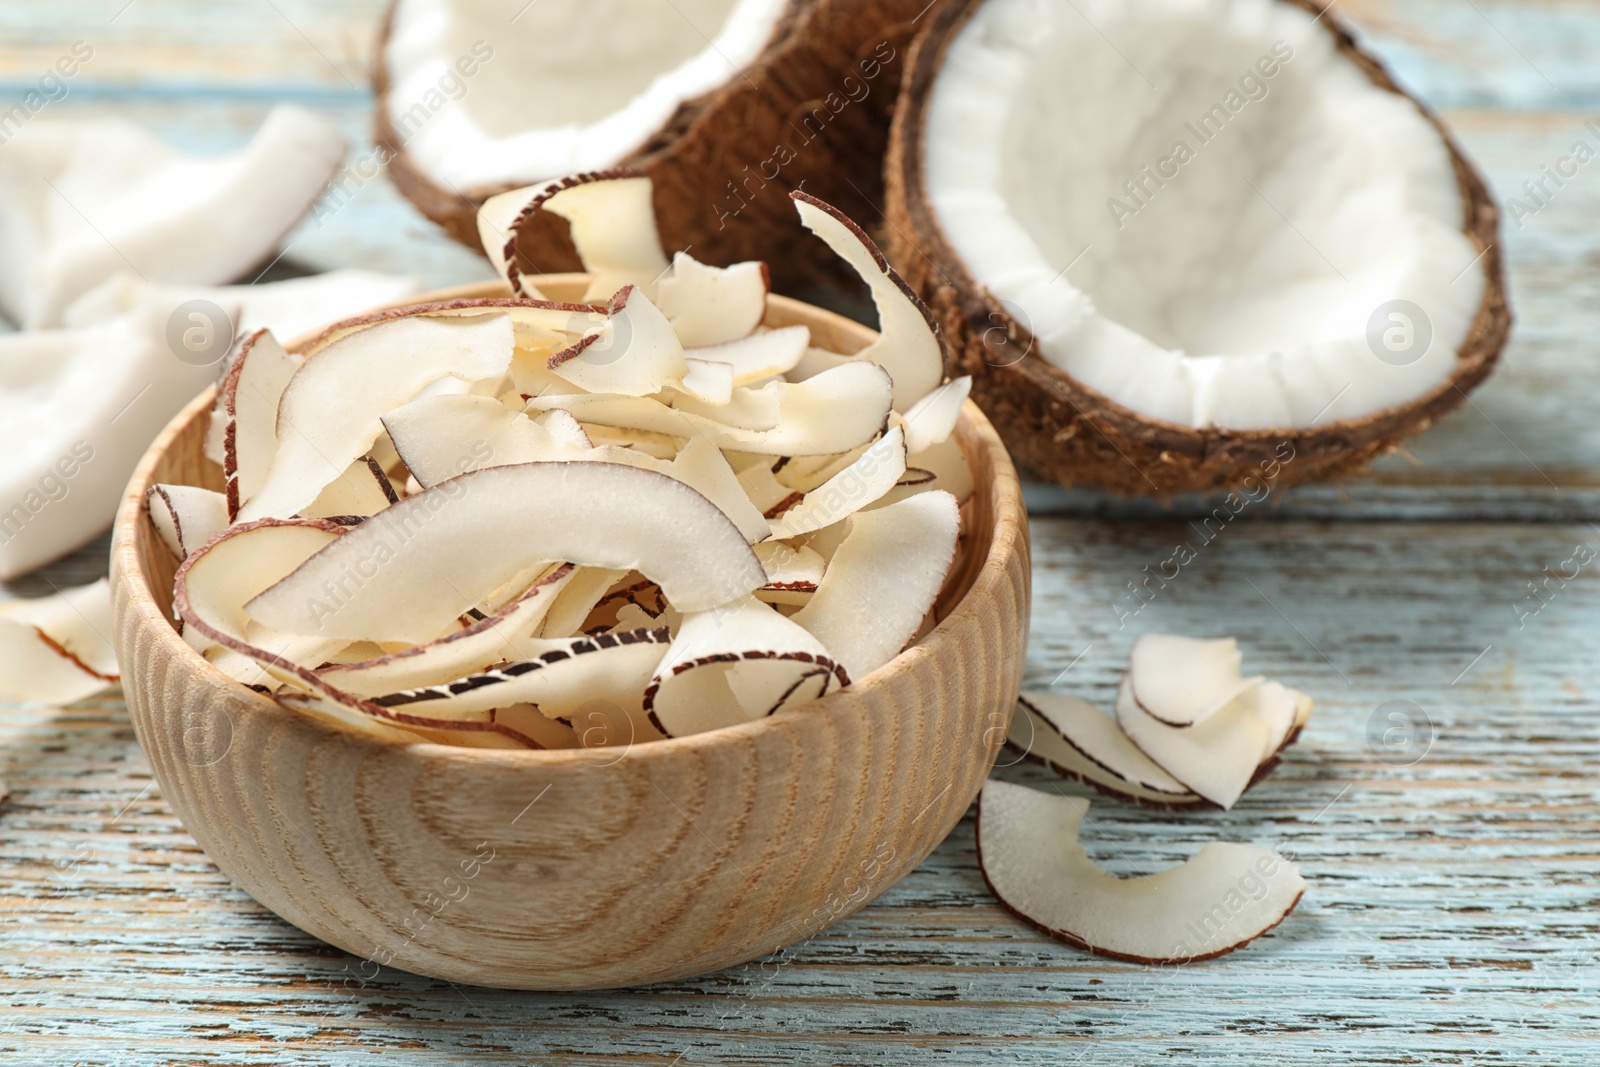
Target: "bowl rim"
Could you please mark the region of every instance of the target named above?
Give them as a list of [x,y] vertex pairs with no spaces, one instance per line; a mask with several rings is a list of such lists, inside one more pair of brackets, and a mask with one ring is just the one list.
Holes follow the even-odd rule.
[[[953,630],[974,611],[980,588],[1002,586],[1009,561],[1028,538],[1027,516],[1018,474],[995,428],[971,399],[964,401],[961,417],[989,457],[994,475],[987,486],[994,507],[988,548],[966,591],[928,633],[864,678],[804,706],[783,709],[762,718],[686,736],[625,745],[613,757],[607,749],[490,749],[383,737],[359,731],[324,717],[285,708],[267,695],[248,688],[222,674],[189,645],[162,612],[139,556],[138,530],[145,517],[145,495],[156,469],[178,436],[215,403],[216,384],[197,395],[172,418],[146,449],[130,478],[113,525],[110,556],[113,594],[126,593],[127,607],[114,613],[114,632],[136,627],[152,633],[153,653],[183,663],[195,682],[206,685],[217,697],[230,696],[259,712],[296,716],[299,728],[325,731],[347,744],[369,746],[369,751],[403,748],[414,758],[511,767],[608,767],[623,763],[664,763],[685,750],[709,751],[748,744],[800,716],[815,715],[839,699],[884,685],[928,659],[927,669],[955,648]],[[510,297],[502,282],[482,282],[429,291],[373,308],[344,322],[378,312],[454,300]],[[823,319],[851,331],[877,332],[870,327],[832,311],[793,298],[768,293],[769,307]],[[580,272],[529,276],[529,281],[554,286],[576,284],[589,276]],[[327,331],[324,325],[295,338],[285,347],[293,352]]]

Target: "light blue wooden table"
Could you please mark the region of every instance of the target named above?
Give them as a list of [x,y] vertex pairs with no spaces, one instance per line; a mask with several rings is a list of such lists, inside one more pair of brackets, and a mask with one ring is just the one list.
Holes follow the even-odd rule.
[[[1028,681],[1109,702],[1132,636],[1148,629],[1239,634],[1252,666],[1318,695],[1318,718],[1275,776],[1228,814],[1163,815],[1097,802],[1084,835],[1091,852],[1114,871],[1145,871],[1177,861],[1214,837],[1274,844],[1296,853],[1312,888],[1295,916],[1267,938],[1225,959],[1173,970],[1098,960],[1042,938],[998,910],[977,874],[969,820],[897,888],[856,915],[769,960],[637,992],[540,995],[462,988],[387,970],[363,988],[346,988],[359,962],[285,925],[232,886],[199,851],[160,797],[116,695],[59,710],[0,710],[0,772],[12,789],[0,808],[0,1064],[922,1064],[931,1062],[1060,1065],[1600,1064],[1600,614],[1593,568],[1535,601],[1529,589],[1582,546],[1600,542],[1600,161],[1504,235],[1519,326],[1501,370],[1466,408],[1358,481],[1296,491],[1248,512],[1121,630],[1113,606],[1131,581],[1185,537],[1185,514],[1042,487],[1032,492],[1037,569]],[[96,55],[51,113],[127,115],[196,150],[240,144],[273,102],[289,98],[336,116],[361,152],[369,122],[366,80],[378,0],[9,0],[0,6],[0,102],[20,97],[75,39],[92,43]],[[1408,84],[1440,108],[1503,195],[1513,195],[1600,119],[1600,4],[1587,0],[1348,0],[1338,6]],[[337,211],[294,232],[282,271],[357,266],[413,273],[438,286],[488,277],[486,264],[448,241],[378,180]],[[1419,726],[1418,742],[1397,758],[1374,741],[1400,711]],[[103,542],[47,572],[59,584],[103,569]],[[1015,766],[1000,775],[1045,785],[1046,774]],[[9,591],[45,592],[42,576]]]

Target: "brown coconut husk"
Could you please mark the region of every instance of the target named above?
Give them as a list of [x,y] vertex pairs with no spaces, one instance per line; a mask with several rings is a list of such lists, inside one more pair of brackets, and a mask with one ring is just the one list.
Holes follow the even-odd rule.
[[[797,225],[787,193],[799,187],[860,218],[877,218],[882,200],[882,160],[905,54],[926,0],[793,0],[761,57],[719,89],[687,103],[638,150],[613,165],[653,179],[655,213],[665,249],[690,249],[697,259],[714,264],[764,259],[778,284],[792,288],[825,279],[842,279],[836,259]],[[384,57],[395,11],[392,2],[380,33],[374,74],[375,136],[395,185],[414,205],[460,243],[479,249],[476,208],[490,196],[528,182],[464,189],[441,185],[424,172],[408,153],[384,106],[391,82]],[[527,273],[557,273],[582,269],[564,221],[545,212],[531,217],[521,239],[521,269]]]
[[[1450,379],[1420,399],[1362,417],[1301,429],[1251,431],[1196,429],[1142,416],[1084,385],[1034,352],[1035,340],[969,272],[950,244],[928,202],[923,169],[926,114],[930,92],[950,43],[982,0],[947,0],[925,18],[908,60],[886,160],[887,249],[892,261],[932,308],[950,343],[950,374],[973,374],[972,397],[989,415],[1017,462],[1066,486],[1091,486],[1124,495],[1150,495],[1162,500],[1179,493],[1220,491],[1269,484],[1282,487],[1357,473],[1462,404],[1493,369],[1512,327],[1498,242],[1498,209],[1482,177],[1464,156],[1437,115],[1394,83],[1381,64],[1359,48],[1330,12],[1320,20],[1342,52],[1379,87],[1407,98],[1434,127],[1448,148],[1464,204],[1463,230],[1483,253],[1478,262],[1486,277],[1485,293]],[[1280,0],[1322,14],[1318,0]]]

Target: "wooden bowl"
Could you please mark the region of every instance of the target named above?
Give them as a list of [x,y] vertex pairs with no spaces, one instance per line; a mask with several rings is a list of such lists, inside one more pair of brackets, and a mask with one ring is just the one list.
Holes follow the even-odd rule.
[[[816,703],[733,728],[627,748],[528,752],[471,749],[377,739],[278,705],[217,672],[180,638],[170,613],[174,563],[157,539],[142,502],[149,484],[184,483],[221,489],[220,470],[202,455],[212,394],[208,391],[180,413],[151,446],[131,480],[116,520],[111,559],[117,649],[130,716],[166,799],[207,854],[238,885],[288,922],[367,961],[460,983],[544,990],[616,987],[683,977],[741,963],[803,939],[875,898],[917,865],[956,824],[981,786],[1002,742],[1021,679],[1029,610],[1029,548],[1018,478],[992,426],[969,402],[957,431],[978,488],[965,510],[961,554],[940,603],[941,622],[921,642],[863,680]],[[852,352],[876,335],[848,319],[785,298],[772,297],[769,324],[805,323],[821,345]],[[568,274],[538,280],[553,298],[576,298],[584,279]],[[506,296],[502,287],[482,284],[427,297]]]

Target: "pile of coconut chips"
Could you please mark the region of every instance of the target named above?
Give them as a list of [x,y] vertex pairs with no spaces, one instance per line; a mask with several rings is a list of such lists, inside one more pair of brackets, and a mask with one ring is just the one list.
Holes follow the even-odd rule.
[[[864,277],[880,310],[881,336],[855,354],[816,348],[805,325],[766,327],[767,273],[760,262],[710,267],[681,252],[668,261],[656,237],[648,178],[589,174],[506,194],[487,203],[479,220],[487,250],[518,297],[418,305],[338,323],[293,355],[264,330],[243,341],[219,390],[207,450],[225,471],[225,492],[163,484],[148,493],[149,514],[164,543],[180,558],[173,605],[186,640],[221,671],[285,705],[385,736],[482,747],[561,748],[622,745],[716,730],[804,704],[871,674],[925,632],[957,550],[961,502],[971,491],[969,468],[953,435],[969,381],[943,381],[943,346],[929,316],[858,227],[824,202],[794,194],[801,221]],[[536,211],[564,217],[593,280],[582,303],[550,302],[519,269],[514,220]]]
[[[1244,791],[1267,775],[1310,719],[1312,698],[1261,676],[1243,677],[1237,641],[1148,633],[1135,641],[1113,718],[1083,700],[1048,691],[1023,692],[1007,740],[1027,757],[1111,797],[1163,809],[1231,808]],[[1144,878],[1120,879],[1097,867],[1077,841],[1090,801],[990,780],[982,792],[977,832],[979,861],[986,882],[1001,904],[1019,918],[1057,939],[1105,956],[1147,963],[1182,963],[1219,956],[1241,947],[1282,922],[1306,890],[1296,865],[1271,848],[1213,841],[1182,865]]]

